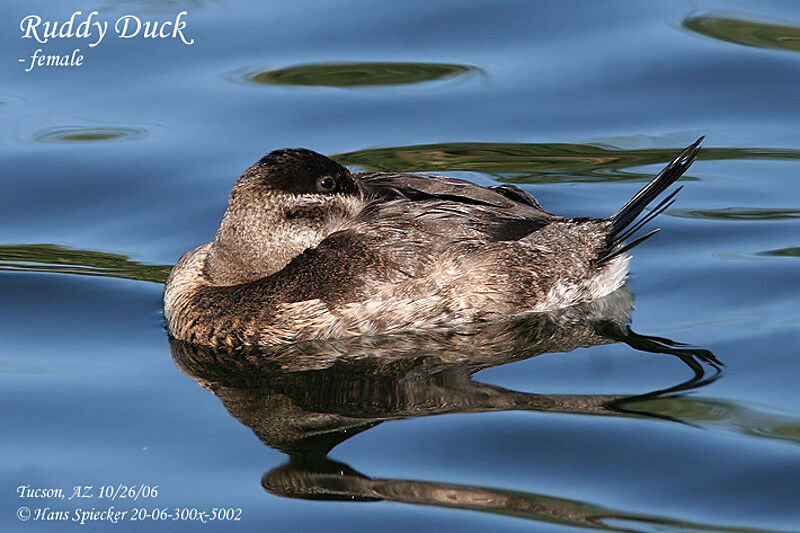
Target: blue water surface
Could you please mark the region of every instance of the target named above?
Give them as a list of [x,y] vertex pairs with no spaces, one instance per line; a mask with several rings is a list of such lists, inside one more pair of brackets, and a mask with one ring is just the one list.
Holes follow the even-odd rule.
[[[275,2],[204,0],[5,0],[0,8],[0,229],[0,409],[5,428],[0,444],[1,531],[63,531],[79,524],[17,519],[18,508],[83,509],[242,509],[239,521],[208,526],[187,519],[87,524],[91,530],[356,531],[580,531],[800,531],[800,139],[800,22],[796,3],[787,1],[531,2]],[[444,346],[431,339],[423,350],[391,346],[384,351],[420,362],[384,367],[376,349],[365,362],[329,362],[322,368],[228,364],[202,353],[171,351],[160,310],[164,274],[185,251],[211,239],[239,172],[273,148],[303,146],[335,157],[352,168],[439,172],[489,185],[507,181],[522,186],[552,212],[573,216],[608,216],[682,148],[705,134],[705,149],[689,171],[677,203],[658,219],[663,232],[635,251],[629,286],[635,298],[632,330],[709,351],[721,364],[696,355],[700,378],[680,358],[590,336],[576,348],[566,340],[526,355],[519,344]],[[21,37],[19,22],[29,14],[65,21],[76,9],[111,21],[130,13],[144,20],[169,20],[185,9],[190,47],[177,40],[106,39],[93,49],[80,39],[57,39],[43,45]],[[120,486],[159,485],[157,498],[133,500],[19,499],[16,487]],[[49,54],[83,53],[83,66],[24,68],[37,47]],[[618,404],[610,400],[672,389],[690,381],[687,387]],[[333,440],[307,429],[328,426]]]

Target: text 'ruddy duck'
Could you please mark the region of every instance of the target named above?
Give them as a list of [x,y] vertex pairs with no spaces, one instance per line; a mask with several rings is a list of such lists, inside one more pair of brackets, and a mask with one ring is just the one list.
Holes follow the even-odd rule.
[[[118,17],[112,24],[107,20],[101,20],[99,11],[92,11],[85,15],[80,11],[76,11],[66,20],[43,20],[39,15],[28,15],[21,19],[19,27],[22,39],[31,39],[43,45],[57,39],[84,39],[91,49],[102,43],[109,31],[113,30],[113,35],[121,39],[130,39],[137,38],[153,40],[164,40],[169,39],[178,40],[186,45],[193,45],[196,39],[186,36],[188,23],[186,18],[188,11],[182,11],[169,20],[148,20],[129,14]],[[36,67],[68,67],[81,66],[84,58],[78,47],[69,54],[49,54],[39,47],[29,58],[20,58],[19,62],[29,64],[25,71],[29,72]]]

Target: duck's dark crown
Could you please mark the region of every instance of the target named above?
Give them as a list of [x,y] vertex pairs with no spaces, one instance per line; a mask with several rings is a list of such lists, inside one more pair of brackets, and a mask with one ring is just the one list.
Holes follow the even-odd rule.
[[[333,160],[311,150],[300,148],[275,150],[260,159],[256,165],[258,173],[263,176],[266,184],[272,189],[292,194],[335,193],[358,193],[357,185],[347,169]],[[325,177],[333,179],[333,185],[328,181],[324,181]]]

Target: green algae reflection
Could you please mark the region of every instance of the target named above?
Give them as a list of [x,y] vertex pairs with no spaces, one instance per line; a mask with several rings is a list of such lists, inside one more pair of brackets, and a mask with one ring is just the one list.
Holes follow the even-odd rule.
[[82,275],[120,278],[162,283],[166,282],[171,265],[147,265],[132,261],[125,255],[88,250],[73,249],[51,244],[20,244],[18,245],[0,245],[0,271],[17,271]]
[[349,63],[328,63],[299,65],[279,69],[245,74],[245,81],[264,85],[333,87],[348,88],[412,84],[448,78],[479,71],[476,67],[453,64],[401,62],[353,62]]
[[756,255],[771,257],[785,257],[800,258],[800,247],[788,247],[790,248],[785,248],[760,252]]
[[726,16],[718,16],[711,14],[687,17],[682,24],[685,29],[719,40],[746,46],[761,48],[800,51],[800,27],[776,24]]
[[[647,165],[662,164],[672,160],[683,148],[655,149],[618,149],[610,146],[597,144],[539,143],[495,143],[461,142],[368,149],[340,154],[333,157],[342,164],[357,166],[370,171],[426,172],[473,171],[492,175],[501,181],[524,183],[542,183],[556,180],[569,182],[646,181],[652,178],[652,173],[633,173],[625,169]],[[756,159],[800,159],[800,151],[753,148],[702,148],[697,160]]]
[[728,208],[697,210],[676,209],[669,211],[672,216],[684,218],[696,218],[717,220],[740,221],[762,221],[775,220],[796,219],[800,218],[800,210],[792,209],[759,208],[737,207],[728,207]]

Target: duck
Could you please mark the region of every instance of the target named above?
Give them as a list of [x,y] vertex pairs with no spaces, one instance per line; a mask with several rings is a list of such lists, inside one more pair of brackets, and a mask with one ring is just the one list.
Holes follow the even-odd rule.
[[216,347],[275,346],[315,340],[383,335],[490,321],[528,313],[547,312],[603,298],[626,284],[631,249],[654,235],[659,229],[640,234],[644,226],[674,203],[678,186],[643,216],[644,211],[686,172],[699,153],[701,137],[671,160],[662,171],[608,218],[558,216],[545,211],[532,194],[510,183],[486,187],[464,180],[436,175],[390,172],[352,172],[332,159],[306,148],[282,149],[267,154],[240,175],[231,192],[226,210],[214,239],[185,253],[171,270],[164,288],[163,306],[168,335],[183,342]]

